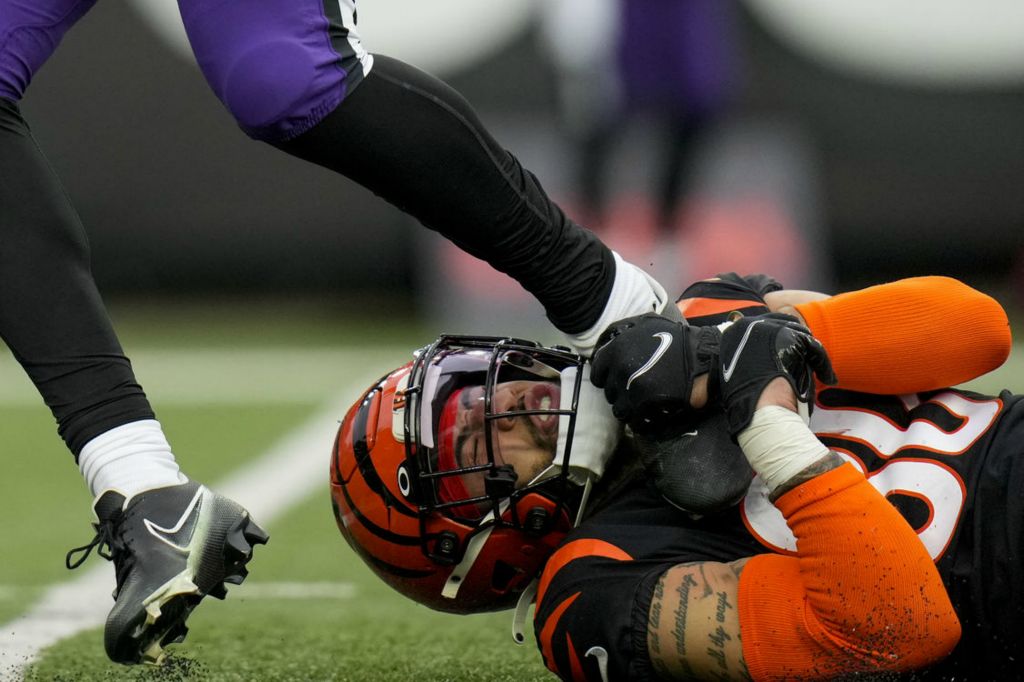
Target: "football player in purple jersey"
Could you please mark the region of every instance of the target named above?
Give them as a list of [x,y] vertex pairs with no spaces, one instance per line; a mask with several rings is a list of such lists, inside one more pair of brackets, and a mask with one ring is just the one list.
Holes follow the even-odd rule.
[[[265,0],[259,3],[179,0],[180,12],[198,63],[211,88],[248,136],[352,179],[517,280],[545,306],[549,319],[586,355],[606,324],[624,316],[665,309],[664,291],[570,219],[547,197],[536,178],[490,136],[466,101],[442,82],[397,60],[366,52],[355,29],[355,0]],[[118,662],[159,661],[165,644],[184,638],[186,617],[204,596],[225,596],[224,582],[241,582],[254,545],[268,539],[243,508],[185,477],[113,330],[92,277],[84,227],[35,141],[17,103],[67,31],[93,7],[95,0],[0,0],[0,269],[0,334],[38,389],[95,497],[96,538],[83,548],[114,560],[118,587],[105,630],[106,653]],[[68,567],[77,567],[85,558],[68,556]]]

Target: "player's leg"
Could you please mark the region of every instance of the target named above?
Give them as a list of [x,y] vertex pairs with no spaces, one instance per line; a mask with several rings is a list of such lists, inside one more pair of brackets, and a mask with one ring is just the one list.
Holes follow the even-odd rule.
[[566,333],[580,332],[593,324],[603,308],[616,273],[611,252],[590,232],[577,225],[547,196],[538,180],[492,138],[464,98],[442,82],[402,62],[378,55],[373,69],[359,88],[314,128],[293,140],[275,142],[276,146],[292,154],[327,167],[357,181],[497,269],[514,277],[544,305],[552,322]]
[[[69,27],[89,9],[95,0],[45,1],[30,3],[0,0],[0,91],[0,297],[0,334],[29,376],[56,418],[59,432],[74,453],[95,497],[99,539],[109,547],[117,567],[119,593],[107,632],[109,653],[116,660],[132,662],[161,642],[181,634],[185,615],[205,593],[219,594],[224,577],[245,575],[241,568],[250,553],[247,546],[266,537],[253,529],[245,511],[202,488],[203,512],[226,529],[215,533],[199,530],[175,551],[139,527],[141,517],[171,529],[196,497],[199,486],[182,475],[146,397],[122,351],[92,277],[87,237],[63,187],[38,147],[16,102]],[[187,589],[184,582],[198,571],[183,568],[188,552],[204,552],[204,581]],[[148,613],[142,601],[175,576],[181,578],[153,600]],[[147,621],[154,608],[164,608],[163,618]]]
[[36,72],[46,62],[68,30],[95,4],[97,0],[0,0],[0,98],[16,102],[20,100]]
[[[349,0],[264,0],[260,3],[226,3],[209,0],[178,0],[186,28],[199,63],[212,88],[248,134],[353,179],[475,255],[514,277],[541,301],[553,323],[568,334],[586,331],[599,321],[619,272],[611,253],[590,233],[574,223],[547,197],[536,178],[494,140],[462,96],[438,80],[397,60],[366,54],[353,28],[354,4]],[[650,288],[645,279],[640,288]]]

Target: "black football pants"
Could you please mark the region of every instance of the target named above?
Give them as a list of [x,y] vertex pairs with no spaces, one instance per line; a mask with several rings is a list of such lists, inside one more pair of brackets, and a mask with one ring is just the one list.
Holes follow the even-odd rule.
[[123,423],[153,417],[153,412],[116,337],[92,277],[87,239],[80,221],[54,171],[40,151],[16,104],[0,97],[0,335],[31,378],[58,422],[58,431],[75,455],[89,439]]
[[566,333],[583,332],[596,322],[610,293],[614,278],[614,263],[610,252],[593,234],[572,222],[546,195],[537,179],[491,137],[465,99],[442,81],[397,60],[375,54],[372,72],[334,111],[312,129],[292,140],[275,144],[284,151],[333,170],[361,184],[470,253],[517,280],[541,302],[553,324]]

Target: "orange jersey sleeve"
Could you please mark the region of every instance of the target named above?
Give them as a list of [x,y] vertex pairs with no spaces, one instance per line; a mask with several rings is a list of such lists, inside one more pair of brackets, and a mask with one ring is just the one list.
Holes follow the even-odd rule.
[[842,388],[878,394],[901,394],[944,388],[975,378],[1000,366],[1009,355],[1012,339],[1006,313],[994,299],[952,278],[933,276],[911,278],[872,287],[796,306],[815,336],[824,344]]
[[932,559],[905,520],[849,463],[796,487],[776,502],[798,540],[798,556],[758,555],[745,564],[739,583],[739,613],[744,658],[754,680],[830,679],[844,673],[913,670],[941,659],[952,650],[960,638],[960,625]]

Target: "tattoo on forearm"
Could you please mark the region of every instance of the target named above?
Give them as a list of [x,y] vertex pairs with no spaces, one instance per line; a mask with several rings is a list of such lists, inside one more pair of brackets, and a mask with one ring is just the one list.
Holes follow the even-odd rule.
[[718,666],[724,671],[728,671],[728,663],[726,658],[725,649],[726,642],[733,639],[720,624],[715,631],[707,635],[711,645],[706,650],[707,654],[716,661]]
[[687,614],[691,588],[698,584],[691,575],[687,574],[677,589],[679,596],[679,606],[675,614],[675,624],[672,633],[676,641],[676,650],[680,657],[685,657],[686,653],[686,644],[685,642]]
[[717,592],[717,597],[716,620],[720,623],[725,623],[726,612],[734,607],[728,602],[728,594],[724,591]]
[[[678,595],[678,605],[673,616],[673,626],[671,633],[675,643],[676,657],[674,657],[679,663],[685,676],[691,679],[694,675],[694,671],[686,656],[687,650],[686,641],[688,608],[691,588],[699,585],[692,575],[687,574],[675,590]],[[661,675],[670,676],[670,672],[664,662],[664,657],[660,660],[656,657],[651,657],[657,661],[656,665]],[[660,641],[651,645],[652,653],[656,645],[660,652]]]
[[706,574],[705,570],[705,566],[702,564],[698,566],[704,588],[701,596],[705,598],[711,596],[713,591],[709,580]]
[[732,636],[729,635],[721,624],[725,622],[727,611],[734,608],[728,599],[728,595],[725,591],[717,592],[716,620],[719,624],[714,632],[707,635],[711,645],[706,650],[707,654],[715,661],[722,672],[727,673],[729,668],[725,650],[726,642],[732,640]]
[[660,675],[666,675],[668,671],[661,658],[661,645],[658,633],[664,596],[664,587],[665,575],[662,575],[655,586],[651,605],[648,624],[649,640],[649,650],[653,664]]
[[786,493],[804,483],[826,472],[839,467],[846,461],[834,451],[829,451],[829,453],[811,465],[807,467],[795,475],[788,481],[775,490],[770,496],[770,500],[773,502]]
[[746,560],[728,563],[700,562],[681,564],[662,575],[655,586],[648,616],[648,651],[655,673],[667,679],[749,680],[741,649],[736,585]]
[[664,679],[671,679],[671,673],[667,665],[661,656],[660,651],[660,638],[656,632],[649,632],[649,649],[651,654],[650,658],[653,666],[658,676]]

